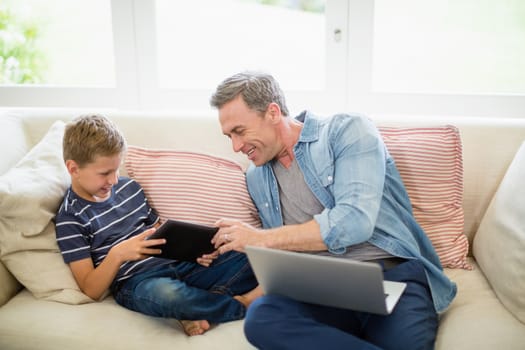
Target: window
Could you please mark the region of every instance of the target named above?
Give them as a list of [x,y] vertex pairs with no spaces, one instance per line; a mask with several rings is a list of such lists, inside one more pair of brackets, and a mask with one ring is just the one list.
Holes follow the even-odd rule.
[[[183,1],[157,0],[155,10],[159,84],[161,88],[188,89],[206,89],[216,85],[227,76],[242,70],[263,70],[271,72],[278,78],[281,83],[294,90],[323,90],[325,86],[325,26],[324,7],[319,6],[317,11],[306,11],[297,5],[293,8],[285,6],[288,1],[281,5],[267,5],[258,1],[234,0],[201,0]],[[323,6],[325,1],[316,1]]]
[[[138,109],[172,109],[210,113],[209,98],[216,86],[228,75],[247,69],[268,71],[277,77],[286,95],[292,115],[306,109],[322,114],[346,111],[373,114],[459,115],[472,116],[525,117],[525,3],[521,0],[427,0],[228,0],[4,0],[0,5],[0,106],[39,106]],[[12,52],[25,55],[24,59],[17,58]]]
[[493,1],[463,0],[458,1],[432,0],[423,1],[413,0],[376,0],[374,10],[373,85],[374,91],[384,92],[479,94],[525,94],[525,3],[521,0]]
[[141,93],[151,108],[167,108],[175,103],[182,109],[208,109],[208,100],[215,87],[227,76],[243,70],[263,70],[273,74],[287,93],[290,110],[305,108],[303,100],[313,101],[316,108],[322,108],[328,99],[337,100],[341,106],[343,94],[331,93],[332,87],[344,80],[343,76],[331,80],[328,56],[330,51],[337,50],[344,52],[343,43],[338,47],[332,42],[328,43],[327,29],[328,7],[326,0],[294,1],[220,0],[199,0],[185,1],[155,0],[154,5],[154,29],[148,28],[149,22],[144,26],[156,39],[156,44],[148,43],[149,50],[157,53],[147,57],[148,66],[156,67],[157,80],[145,83]]
[[38,0],[4,0],[0,12],[3,29],[0,28],[1,43],[0,62],[0,84],[37,84],[57,86],[86,86],[115,87],[115,78],[110,1],[102,0],[81,1],[59,0],[44,1]]
[[519,0],[500,1],[496,0],[479,1],[471,0],[430,0],[426,1],[408,0],[391,1],[385,0],[349,0],[348,25],[349,46],[348,103],[347,108],[368,114],[401,114],[458,116],[525,117],[525,22],[525,4]]

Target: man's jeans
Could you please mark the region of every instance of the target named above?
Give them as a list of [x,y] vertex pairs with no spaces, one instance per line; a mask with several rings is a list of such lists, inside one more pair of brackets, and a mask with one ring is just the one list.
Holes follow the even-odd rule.
[[121,305],[129,309],[149,315],[158,317],[175,318],[181,320],[206,320],[212,323],[219,323],[243,318],[246,311],[244,306],[236,300],[232,296],[246,293],[256,287],[257,283],[245,254],[237,252],[229,252],[216,259],[210,267],[205,267],[196,263],[182,262],[176,262],[162,266],[149,272],[139,274],[123,282],[115,293],[115,300]]
[[298,302],[288,298],[276,295],[269,295],[259,298],[252,303],[248,311],[244,325],[247,338],[256,348],[273,350],[286,349],[321,349],[326,350],[335,349],[376,350],[380,349],[413,350],[433,349],[438,323],[438,319],[427,283],[423,266],[418,260],[411,260],[383,272],[386,280],[406,282],[407,287],[391,315],[385,316],[340,309]]

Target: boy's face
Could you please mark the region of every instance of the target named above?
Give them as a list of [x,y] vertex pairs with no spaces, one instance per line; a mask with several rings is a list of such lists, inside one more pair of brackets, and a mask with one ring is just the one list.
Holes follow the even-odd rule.
[[119,169],[122,158],[121,154],[110,156],[96,156],[93,162],[89,163],[80,168],[74,160],[66,160],[66,166],[71,176],[72,189],[79,196],[89,201],[100,202],[106,200],[111,196],[112,186],[118,183]]

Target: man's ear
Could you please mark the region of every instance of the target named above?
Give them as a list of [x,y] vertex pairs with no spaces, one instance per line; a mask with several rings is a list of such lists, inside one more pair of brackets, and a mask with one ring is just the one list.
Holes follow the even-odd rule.
[[275,122],[279,121],[282,117],[281,111],[279,106],[277,103],[273,102],[269,104],[268,109],[268,113],[270,116],[271,120]]
[[78,164],[73,160],[69,159],[65,161],[65,165],[70,175],[74,175],[78,172],[79,168]]

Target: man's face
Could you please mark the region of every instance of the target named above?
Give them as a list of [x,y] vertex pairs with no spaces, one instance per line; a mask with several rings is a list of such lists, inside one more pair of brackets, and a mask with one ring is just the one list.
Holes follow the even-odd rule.
[[281,147],[275,119],[270,116],[270,107],[263,115],[259,112],[253,110],[248,107],[240,95],[236,98],[222,106],[219,110],[219,119],[223,133],[231,139],[233,150],[236,152],[242,152],[257,166],[263,165],[274,158],[279,152]]
[[113,156],[97,156],[94,161],[80,168],[73,160],[69,160],[65,163],[71,175],[73,190],[81,197],[87,200],[96,202],[105,200],[110,197],[113,185],[118,184],[119,168],[121,163],[122,155],[118,154]]

